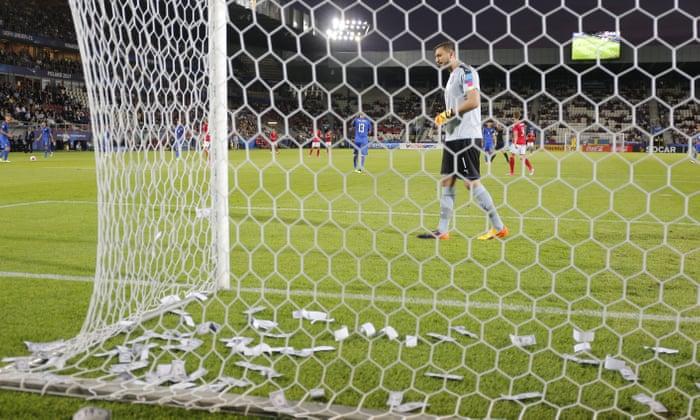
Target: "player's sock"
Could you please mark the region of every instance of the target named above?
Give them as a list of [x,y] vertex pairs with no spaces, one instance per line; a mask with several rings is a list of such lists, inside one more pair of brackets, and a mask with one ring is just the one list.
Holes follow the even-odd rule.
[[5,150],[4,152],[3,150],[3,160],[7,161],[9,157],[9,151]]
[[448,231],[448,226],[452,216],[454,204],[455,194],[455,187],[442,187],[442,195],[440,201],[440,219],[438,229],[439,232],[444,233]]
[[317,151],[316,155],[318,156],[316,157],[320,157],[320,148],[318,148]]
[[360,159],[360,169],[363,170],[364,170],[366,156],[362,155]]
[[527,157],[524,161],[526,166],[530,172],[533,168],[531,163]]
[[492,225],[496,230],[501,231],[504,226],[500,218],[493,202],[492,198],[488,192],[482,184],[473,189],[473,194],[474,198],[482,209],[487,213]]
[[509,161],[508,161],[510,169],[510,173],[513,174],[514,172],[515,163],[515,159],[513,155],[511,155]]
[[357,169],[358,157],[356,154],[353,157],[353,165],[354,169]]

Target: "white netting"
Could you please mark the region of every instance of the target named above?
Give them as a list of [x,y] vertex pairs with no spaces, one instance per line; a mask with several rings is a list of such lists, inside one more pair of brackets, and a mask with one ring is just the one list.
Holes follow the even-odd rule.
[[[97,145],[99,240],[94,296],[82,334],[69,342],[29,349],[34,353],[1,370],[0,385],[5,387],[220,410],[268,411],[314,416],[368,416],[401,411],[441,416],[574,418],[661,415],[698,418],[699,267],[700,205],[697,171],[683,155],[656,152],[687,151],[698,120],[698,7],[694,2],[620,1],[508,0],[363,2],[172,0],[70,0],[82,52]],[[483,242],[474,239],[487,228],[487,218],[460,189],[450,241],[420,241],[415,235],[435,227],[438,219],[439,135],[431,120],[444,106],[442,88],[447,79],[433,64],[432,45],[446,38],[457,42],[460,58],[480,72],[483,116],[499,130],[495,143],[508,143],[514,112],[520,109],[536,140],[535,176],[503,176],[509,170],[499,153],[482,166],[483,179],[510,230],[508,239]],[[618,61],[577,63],[570,61],[572,31],[622,30],[622,56]],[[376,124],[365,174],[352,173],[351,122],[363,110]],[[333,18],[366,32],[361,41],[332,39]],[[331,134],[331,150],[310,148],[315,131]],[[213,139],[210,156],[201,151],[208,134]],[[267,151],[274,130],[279,154]],[[184,140],[178,140],[177,125],[183,126]],[[226,144],[241,150],[225,153]]]

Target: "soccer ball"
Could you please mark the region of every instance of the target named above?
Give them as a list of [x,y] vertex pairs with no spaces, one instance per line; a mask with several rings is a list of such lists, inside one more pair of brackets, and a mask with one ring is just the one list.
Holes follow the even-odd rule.
[[32,155],[31,157],[30,155],[30,161],[36,161],[36,156]]

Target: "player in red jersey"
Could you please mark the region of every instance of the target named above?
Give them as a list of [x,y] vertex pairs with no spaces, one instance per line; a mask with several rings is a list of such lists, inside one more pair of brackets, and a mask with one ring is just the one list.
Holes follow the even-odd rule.
[[202,143],[202,150],[206,159],[209,160],[209,152],[211,143],[211,139],[210,135],[208,131],[208,121],[205,117],[201,125],[201,134],[203,134]]
[[279,155],[279,151],[276,144],[278,137],[275,129],[272,129],[269,136],[271,152]]
[[326,131],[325,136],[325,143],[327,154],[329,154],[332,146],[332,133],[330,129]]
[[316,150],[316,156],[319,157],[320,155],[321,139],[322,135],[321,130],[318,130],[314,133],[312,130],[312,142],[310,150],[309,155],[312,155],[314,150]]
[[519,155],[520,159],[527,167],[530,175],[534,175],[534,169],[526,155],[526,141],[525,132],[526,128],[525,124],[521,119],[521,114],[519,110],[514,113],[514,121],[512,129],[513,138],[511,146],[512,150],[509,162],[510,170],[510,176],[514,176],[515,162],[515,154]]

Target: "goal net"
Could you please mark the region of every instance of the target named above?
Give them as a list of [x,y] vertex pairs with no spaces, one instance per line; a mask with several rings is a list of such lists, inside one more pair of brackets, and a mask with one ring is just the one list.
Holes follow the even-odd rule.
[[[28,343],[27,355],[3,355],[0,388],[205,409],[320,417],[367,417],[387,414],[503,418],[563,418],[667,416],[700,418],[698,344],[700,340],[700,197],[697,170],[690,162],[698,122],[699,39],[693,36],[700,11],[694,2],[619,1],[485,0],[453,2],[430,0],[339,2],[322,1],[70,0],[83,60],[96,148],[99,213],[98,245],[93,297],[80,335],[55,343]],[[432,47],[444,40],[454,41],[459,59],[479,72],[482,120],[493,127],[496,150],[488,163],[481,154],[481,178],[510,233],[506,238],[478,241],[490,225],[476,198],[458,181],[449,241],[417,238],[436,227],[440,218],[442,133],[432,119],[445,109],[444,89],[450,74],[436,67]],[[571,61],[572,32],[621,31],[621,53],[618,59]],[[517,111],[535,144],[521,159],[509,147]],[[373,124],[363,171],[352,123],[362,112]],[[535,167],[533,176],[524,167],[525,159]]]

